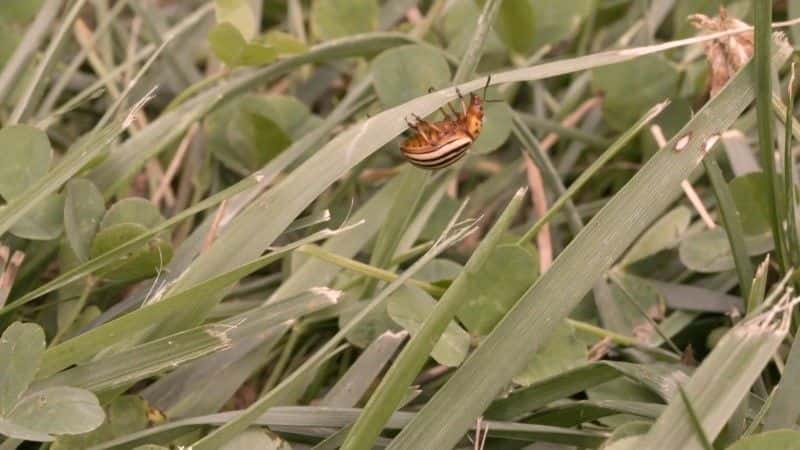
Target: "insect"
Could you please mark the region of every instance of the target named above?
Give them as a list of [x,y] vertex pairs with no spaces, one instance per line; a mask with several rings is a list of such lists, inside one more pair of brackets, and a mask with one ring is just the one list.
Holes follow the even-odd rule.
[[439,108],[444,116],[444,120],[433,122],[428,122],[416,115],[412,115],[416,122],[412,123],[406,119],[409,126],[416,133],[401,144],[403,155],[413,164],[424,169],[438,169],[446,167],[461,159],[479,135],[483,124],[484,114],[483,104],[491,77],[489,77],[483,90],[483,95],[470,94],[469,103],[465,102],[464,97],[456,90],[462,106],[462,113],[458,114],[448,102],[448,106],[452,115],[443,108]]

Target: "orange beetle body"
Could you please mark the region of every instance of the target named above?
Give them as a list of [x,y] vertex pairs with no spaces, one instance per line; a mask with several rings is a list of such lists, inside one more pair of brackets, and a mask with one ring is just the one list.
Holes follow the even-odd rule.
[[[480,134],[484,118],[483,97],[471,93],[468,106],[464,101],[460,93],[462,107],[462,113],[453,113],[453,117],[442,109],[445,119],[437,122],[428,122],[416,116],[416,123],[409,123],[409,127],[416,133],[401,144],[401,150],[408,161],[419,167],[427,169],[437,169],[446,167],[461,159]],[[490,77],[485,85],[488,87]]]

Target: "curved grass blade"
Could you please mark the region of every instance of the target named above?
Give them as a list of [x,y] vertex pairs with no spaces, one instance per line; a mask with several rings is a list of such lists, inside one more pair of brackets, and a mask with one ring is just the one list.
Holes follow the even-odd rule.
[[[533,354],[554,328],[571,310],[644,229],[664,211],[681,194],[680,184],[703,159],[708,141],[729,127],[754,98],[752,68],[748,65],[711,101],[617,193],[557,258],[550,269],[529,289],[467,361],[389,446],[391,450],[411,450],[421,448],[450,448],[455,445],[476,417],[482,414],[493,398],[526,364],[528,355]],[[778,65],[786,61],[790,50],[783,40],[779,40],[774,60]]]

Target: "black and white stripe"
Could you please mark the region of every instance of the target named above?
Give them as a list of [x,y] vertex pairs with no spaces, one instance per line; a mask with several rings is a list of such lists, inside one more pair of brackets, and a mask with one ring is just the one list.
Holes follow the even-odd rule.
[[474,140],[466,136],[459,136],[453,140],[433,148],[429,152],[418,153],[404,152],[407,159],[416,166],[428,169],[436,169],[444,167],[454,163],[462,157],[463,157]]

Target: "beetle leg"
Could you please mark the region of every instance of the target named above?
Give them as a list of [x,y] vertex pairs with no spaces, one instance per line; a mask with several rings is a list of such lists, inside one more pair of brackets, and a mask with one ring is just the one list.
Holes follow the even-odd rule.
[[421,127],[426,128],[435,132],[440,133],[442,132],[441,128],[440,128],[436,125],[423,119],[417,115],[416,114],[412,114],[412,118],[413,117],[417,120],[417,124],[421,125]]
[[413,123],[406,118],[406,122],[408,126],[412,129],[420,136],[421,136],[426,143],[430,143],[431,141],[429,137],[425,132],[425,128],[428,128],[428,123],[421,119],[415,115],[411,116],[418,120],[416,123]]
[[465,117],[467,112],[467,107],[465,102],[464,97],[458,87],[457,86],[455,90],[461,103],[463,114]]
[[[452,120],[452,118],[450,114],[445,110],[444,106],[443,106],[439,108],[439,110],[445,120]],[[450,103],[448,101],[447,105],[455,117],[459,116],[457,114]],[[432,86],[428,88],[428,93],[431,93],[436,89]]]

